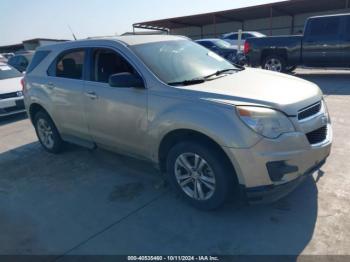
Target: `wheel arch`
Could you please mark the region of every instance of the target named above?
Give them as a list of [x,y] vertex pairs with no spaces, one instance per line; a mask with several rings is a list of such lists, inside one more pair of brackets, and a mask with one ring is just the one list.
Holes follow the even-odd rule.
[[167,156],[172,147],[176,144],[183,141],[195,141],[200,143],[204,143],[217,152],[222,157],[223,163],[225,163],[232,172],[235,182],[238,182],[237,173],[235,168],[230,159],[226,153],[219,144],[218,142],[206,135],[198,131],[193,130],[189,129],[177,129],[169,132],[163,137],[158,148],[158,161],[161,172],[166,172],[166,162]]
[[29,117],[32,123],[34,123],[34,119],[36,114],[40,111],[43,111],[44,112],[52,119],[49,113],[48,112],[41,104],[37,103],[32,103],[29,107],[28,113],[29,111]]
[[260,64],[262,65],[265,59],[269,56],[274,55],[282,57],[287,63],[288,59],[288,54],[286,49],[280,48],[278,49],[267,49],[263,50],[261,55]]

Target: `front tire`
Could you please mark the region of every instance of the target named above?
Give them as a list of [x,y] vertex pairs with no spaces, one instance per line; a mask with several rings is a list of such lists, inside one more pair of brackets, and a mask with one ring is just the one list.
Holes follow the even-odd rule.
[[284,58],[278,55],[270,55],[265,58],[262,63],[262,67],[263,69],[278,72],[286,72],[286,62]]
[[215,149],[195,142],[181,142],[183,143],[176,144],[170,151],[167,158],[167,177],[170,183],[178,194],[194,206],[200,209],[207,210],[212,210],[218,208],[223,205],[228,198],[234,185],[234,174],[225,161],[223,161],[222,153]]
[[34,124],[37,136],[39,140],[39,141],[46,151],[57,154],[58,153],[62,151],[64,143],[60,136],[58,131],[55,125],[51,119],[48,114],[42,111],[39,111],[39,112],[35,114],[34,120]]

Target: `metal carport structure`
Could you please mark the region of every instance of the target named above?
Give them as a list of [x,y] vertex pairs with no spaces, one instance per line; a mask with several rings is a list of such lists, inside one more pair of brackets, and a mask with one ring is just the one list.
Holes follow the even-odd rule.
[[217,28],[220,24],[233,22],[238,24],[241,30],[247,30],[246,22],[251,20],[264,19],[268,19],[269,25],[264,30],[271,35],[274,28],[273,23],[273,19],[277,17],[288,17],[289,29],[290,33],[295,33],[295,18],[297,15],[309,13],[319,13],[343,10],[343,12],[349,11],[350,4],[350,0],[291,0],[274,3],[255,6],[209,13],[178,17],[138,23],[133,24],[134,32],[136,27],[137,28],[158,30],[167,31],[171,33],[180,31],[185,28],[197,28],[200,33],[196,35],[202,37],[205,35],[204,31],[205,27],[210,26],[212,27],[212,35],[217,36],[218,32]]

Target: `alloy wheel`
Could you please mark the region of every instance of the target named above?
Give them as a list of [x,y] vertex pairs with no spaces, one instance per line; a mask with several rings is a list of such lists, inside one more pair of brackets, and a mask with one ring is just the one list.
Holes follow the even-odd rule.
[[52,127],[50,125],[46,119],[41,118],[37,121],[37,125],[38,135],[43,145],[49,149],[52,149],[54,146],[54,140]]
[[282,70],[282,65],[281,61],[275,58],[271,58],[266,61],[264,69],[272,71],[281,72]]
[[215,191],[216,186],[216,182],[215,175],[212,169],[206,160],[197,154],[193,153],[183,153],[176,158],[175,165],[175,174],[177,182],[180,187],[187,195],[193,199],[198,200],[206,200],[210,199],[213,195]]

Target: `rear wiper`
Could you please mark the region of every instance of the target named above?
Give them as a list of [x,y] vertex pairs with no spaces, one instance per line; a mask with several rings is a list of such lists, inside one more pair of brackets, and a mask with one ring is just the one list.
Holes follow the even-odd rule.
[[225,69],[217,71],[214,73],[204,77],[205,79],[210,78],[214,76],[218,76],[227,72],[234,71],[240,71],[240,69],[232,68],[228,69]]
[[203,78],[197,78],[195,79],[187,80],[176,82],[172,82],[168,83],[168,85],[179,86],[179,85],[181,86],[192,85],[204,83],[206,80]]

